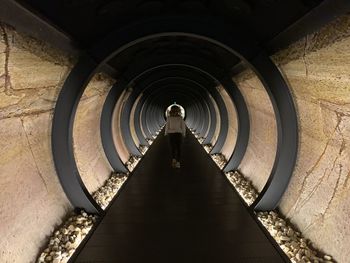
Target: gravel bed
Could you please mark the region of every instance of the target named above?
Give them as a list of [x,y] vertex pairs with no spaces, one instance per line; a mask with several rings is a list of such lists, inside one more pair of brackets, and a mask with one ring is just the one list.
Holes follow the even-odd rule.
[[[323,254],[322,252],[316,250],[312,245],[311,241],[303,237],[302,235],[294,226],[275,211],[271,211],[267,212],[257,212],[256,215],[258,219],[268,231],[291,261],[293,263],[334,263],[331,256]],[[258,195],[258,191],[254,187],[251,182],[238,172],[236,171],[232,171],[225,174],[246,203],[250,205],[254,202]]]
[[213,146],[210,144],[206,144],[202,146],[204,147],[204,148],[207,153],[211,153],[209,152],[212,150]]
[[211,155],[212,159],[213,159],[220,169],[223,169],[225,166],[227,162],[225,156],[223,154],[219,153],[215,154],[213,154]]
[[40,254],[38,258],[37,263],[49,262],[56,263],[66,263],[73,254],[78,246],[86,236],[91,229],[93,225],[96,221],[97,217],[93,215],[88,215],[84,210],[79,214],[74,214],[70,217],[66,221],[59,229],[55,231],[49,241],[47,248]]
[[[49,262],[56,263],[66,263],[73,254],[79,245],[91,229],[97,218],[95,215],[90,215],[83,210],[82,210],[80,214],[74,214],[67,219],[66,222],[55,231],[49,241],[48,245],[38,258],[37,263]],[[105,184],[96,191],[92,196],[96,202],[100,205],[102,209],[106,208],[116,194],[127,178],[127,174],[118,173],[120,174],[112,174],[110,178],[106,180]]]
[[200,137],[199,136],[198,140],[200,144],[204,144],[203,143],[205,139],[206,138]]
[[128,169],[130,172],[134,170],[135,166],[136,167],[138,163],[141,159],[141,158],[137,156],[133,156],[133,154],[125,164]]
[[114,174],[110,176],[110,178],[106,180],[105,184],[96,191],[94,192],[92,196],[96,202],[100,205],[102,209],[105,209],[111,201],[123,184],[127,179],[128,174],[121,173],[117,173],[119,174]]
[[317,263],[323,262],[326,263],[334,263],[334,262],[331,256],[322,253],[313,248],[311,241],[303,237],[299,231],[296,231],[294,227],[280,216],[279,214],[274,211],[268,212],[258,212],[257,216],[259,220],[265,227],[269,231],[270,235],[274,238],[281,248],[293,263],[310,263],[308,262]]
[[139,149],[143,156],[145,153],[146,153],[149,147],[145,145],[141,145],[140,144]]
[[248,205],[250,205],[255,201],[258,196],[258,193],[250,181],[249,181],[236,171],[231,171],[226,173],[226,175],[229,180],[243,199]]

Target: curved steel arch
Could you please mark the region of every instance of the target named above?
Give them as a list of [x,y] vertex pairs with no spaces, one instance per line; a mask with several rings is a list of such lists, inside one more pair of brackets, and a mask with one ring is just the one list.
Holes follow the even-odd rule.
[[222,81],[224,83],[227,92],[231,98],[234,103],[237,115],[238,120],[237,121],[238,127],[236,143],[234,150],[227,163],[223,169],[225,173],[226,172],[237,169],[243,158],[245,154],[248,145],[250,132],[250,122],[248,110],[243,96],[238,88],[234,83],[231,78],[223,78]]
[[[238,120],[238,131],[237,138],[234,150],[226,166],[229,169],[236,169],[236,168],[243,158],[249,141],[249,131],[250,127],[249,122],[249,116],[244,98],[240,92],[226,72],[205,59],[195,57],[188,55],[168,55],[166,56],[152,57],[152,59],[141,61],[134,66],[133,71],[140,71],[157,67],[173,65],[185,67],[190,67],[203,73],[222,85],[230,96],[236,109]],[[211,129],[208,133],[203,143],[206,144],[210,142],[215,131],[215,127],[211,125]],[[212,119],[216,119],[215,113]]]
[[[124,106],[121,119],[121,127],[123,138],[128,149],[130,153],[137,156],[141,155],[138,149],[133,140],[130,129],[129,121],[130,117],[130,113],[134,102],[138,97],[138,93],[133,92],[127,100]],[[141,82],[137,79],[144,77],[145,74],[150,74],[152,77],[155,72],[151,72],[151,70],[140,72],[131,68],[126,74],[128,77],[130,83],[139,83]],[[162,69],[164,70],[163,66],[161,67],[155,67],[157,70]],[[145,139],[141,137],[141,141],[145,143]],[[147,130],[146,132],[148,138],[150,135]],[[201,131],[205,125],[202,123]],[[166,75],[170,74],[168,70],[165,74]],[[197,75],[192,74],[193,79]],[[162,78],[158,74],[156,78]],[[143,85],[148,85],[147,83],[143,83]],[[141,89],[137,89],[139,93]],[[139,135],[143,132],[138,132]],[[199,120],[196,121],[200,124]],[[103,140],[109,140],[108,138]],[[165,65],[168,67],[170,65]],[[178,70],[180,69],[175,69]]]
[[96,62],[87,56],[83,56],[74,67],[66,80],[58,97],[54,112],[52,127],[52,149],[54,162],[57,173],[62,186],[69,200],[75,208],[82,208],[91,213],[103,213],[101,207],[97,204],[88,191],[82,181],[74,158],[73,139],[73,131],[74,119],[78,103],[84,90],[82,87],[86,86],[89,80],[95,72],[97,66]]
[[[130,106],[126,109],[124,107],[123,122],[125,124],[120,124],[124,126],[123,132],[126,133],[125,137],[130,139],[126,142],[129,144],[133,144],[132,147],[137,148],[132,140],[132,137],[130,133],[130,127],[128,123],[129,123],[130,113],[127,109],[131,111],[133,103],[137,98],[139,94],[140,93],[145,90],[140,89],[136,88],[139,86],[143,86],[149,85],[149,82],[154,81],[159,81],[162,76],[160,75],[150,75],[153,76],[150,80],[146,78],[147,82],[146,83],[142,82],[141,83],[142,85],[135,79],[134,79],[130,82],[134,83],[134,90],[133,94],[129,97],[126,103],[126,104]],[[169,71],[166,72],[161,74],[165,75],[168,75]],[[207,90],[203,88],[204,93]],[[177,70],[176,72],[178,73],[181,71]],[[192,74],[192,78],[196,75]],[[203,128],[205,124],[201,124]],[[149,137],[150,135],[148,132],[147,136]],[[131,149],[131,146],[129,146],[129,149]],[[140,77],[140,75],[137,76]]]
[[[124,77],[131,80],[134,78],[135,72],[138,72],[139,76],[155,69],[159,69],[160,67],[171,66],[184,66],[189,67],[203,73],[207,76],[214,80],[219,79],[224,76],[223,72],[217,68],[215,70],[215,78],[207,72],[210,68],[210,71],[213,71],[214,67],[208,61],[190,56],[169,56],[161,57],[153,59],[151,63],[138,63],[135,67],[129,66],[128,72],[124,73]],[[208,130],[206,141],[203,143],[208,143],[211,139],[214,133],[215,129],[214,124],[209,132]],[[137,132],[140,142],[146,143],[142,133],[139,129]],[[216,116],[215,114],[211,116],[211,120],[215,120],[213,121],[216,122]],[[171,63],[168,62],[164,64],[164,60],[170,60]],[[200,68],[205,68],[207,71],[199,68],[198,64],[201,64]],[[185,64],[183,63],[190,60],[190,63]],[[128,148],[135,148],[132,144],[132,146]],[[135,127],[139,126],[137,122]],[[245,134],[249,134],[248,130]],[[196,64],[198,66],[192,66]],[[127,126],[124,130],[127,130]],[[225,138],[222,139],[225,140]]]
[[[177,90],[172,91],[175,92],[171,94],[172,90],[167,90],[161,89],[156,91],[158,91],[157,93],[153,92],[152,95],[154,94],[157,97],[164,92],[166,92],[169,97],[177,96],[181,96],[186,99],[187,99],[189,95],[193,95],[191,93],[189,94],[188,92],[182,93],[182,90]],[[145,97],[144,102],[145,106],[141,112],[140,117],[145,120],[146,120],[147,109],[148,107],[152,107],[154,101],[155,101],[159,98],[153,98],[151,102],[148,100],[152,97],[151,96]],[[202,115],[201,119],[206,119],[205,117],[205,113],[202,108],[197,108],[195,115],[198,114]],[[197,105],[202,101],[196,102],[196,97],[194,97],[188,102],[193,102],[192,103],[192,105]],[[163,94],[162,99],[163,100],[167,100],[168,98],[164,95]],[[191,103],[186,102],[184,105],[191,104]],[[194,94],[193,96],[198,95],[196,96],[200,96],[200,94]],[[193,113],[189,111],[188,114],[189,114]],[[169,101],[170,103],[170,98]]]
[[[203,113],[205,108],[209,108],[204,106],[206,102],[206,96],[203,96],[203,94],[194,90],[196,87],[192,90],[190,91],[192,92],[187,91],[188,94],[191,93],[195,94],[197,97],[202,99],[198,102],[194,104],[196,107],[197,113],[198,111],[201,117],[199,118],[195,118],[195,123],[192,124],[197,127],[199,126],[197,125],[202,125],[200,127],[201,132],[203,130],[207,130],[208,125],[209,127],[208,119],[203,116],[202,115],[202,111]],[[147,96],[149,97],[154,96],[160,96],[159,94],[155,95],[153,93],[149,93],[151,94]],[[147,98],[145,94],[144,96],[145,100],[141,101],[146,103],[147,102]],[[187,88],[193,86],[193,83],[189,83],[191,84],[187,85]],[[167,86],[176,86],[180,84],[178,84],[170,84]],[[202,120],[199,124],[198,119]],[[169,95],[168,92],[170,91],[165,91],[168,93],[165,95]],[[179,86],[179,89],[181,89],[181,86]],[[204,93],[207,91],[203,90]],[[185,91],[184,91],[185,93],[187,92]],[[195,99],[197,102],[196,98]]]
[[[286,83],[278,70],[268,56],[239,30],[210,19],[203,19],[179,18],[172,18],[148,20],[129,26],[118,32],[114,32],[88,52],[93,59],[82,56],[66,80],[63,86],[57,101],[53,119],[52,132],[52,149],[56,170],[66,194],[73,206],[83,208],[90,212],[102,212],[88,192],[82,182],[74,159],[72,141],[72,130],[77,104],[88,82],[99,66],[118,53],[133,45],[144,41],[162,36],[188,36],[210,42],[231,52],[247,62],[258,75],[264,84],[273,106],[276,118],[278,135],[277,154],[271,174],[267,183],[253,206],[258,210],[270,210],[276,207],[287,186],[293,171],[296,159],[298,143],[298,131],[296,114],[291,94]],[[239,35],[239,42],[235,36]]]
[[[214,99],[219,109],[220,113],[220,115],[223,121],[220,122],[221,127],[220,128],[220,133],[216,142],[212,150],[212,153],[219,153],[221,150],[225,142],[228,131],[228,114],[223,100],[217,89],[215,87],[207,86],[207,89],[210,94]],[[195,81],[190,79],[192,75],[193,78],[193,73],[189,73],[189,71],[173,70],[177,72],[177,76],[180,77],[186,76],[189,80],[193,81]],[[162,77],[164,75],[169,75],[169,70],[161,74],[154,76],[153,79],[158,79]],[[196,82],[200,83],[199,81],[203,82],[200,84],[204,85],[203,81],[205,80],[203,79],[201,80],[197,77]],[[169,67],[168,65],[165,67]]]
[[[117,171],[121,171],[126,172],[126,169],[120,159],[116,149],[114,145],[110,143],[113,139],[111,128],[111,124],[114,106],[117,100],[121,93],[117,91],[113,91],[113,89],[117,89],[121,91],[128,87],[130,83],[137,81],[134,79],[129,83],[125,81],[118,82],[118,85],[115,85],[109,93],[104,104],[101,119],[101,135],[102,143],[108,159],[113,168]],[[141,154],[134,141],[132,137],[129,124],[130,122],[130,114],[134,100],[133,92],[129,97],[124,105],[120,124],[122,131],[123,139],[129,151],[132,155],[141,156]],[[151,133],[147,135],[150,137]]]
[[[163,82],[165,86],[167,80],[171,79],[178,81],[180,80],[184,82],[185,81],[187,80],[182,78],[181,79],[179,78],[170,77],[172,78],[168,78],[160,79],[156,78],[157,80],[153,82],[149,83],[149,86],[148,84],[147,89],[149,89],[155,86],[155,85],[160,86],[158,85],[162,85]],[[195,87],[193,84],[196,83],[192,80],[188,80],[186,81],[191,82],[193,87],[201,88],[200,87],[197,83]],[[147,134],[147,129],[145,132],[147,136],[150,136],[150,133]],[[205,89],[203,88],[202,89],[205,93]],[[199,92],[198,94],[200,94]]]
[[125,86],[127,84],[125,80],[121,79],[111,88],[105,100],[102,110],[100,124],[100,134],[103,148],[107,158],[114,171],[127,173],[128,171],[124,165],[120,158],[117,150],[113,142],[112,123],[113,114],[114,110],[114,106],[116,102],[124,90]]
[[[166,95],[169,95],[170,90],[166,90],[169,86],[175,88],[173,87],[178,87],[181,89],[177,89],[178,94],[179,93],[183,91],[181,88],[183,86],[177,86],[180,84],[175,84],[161,85],[161,83],[160,83],[158,88],[152,92],[149,93],[152,95],[157,97],[163,92],[167,92],[168,94]],[[191,101],[196,101],[198,97],[202,97],[202,94],[199,92],[197,92],[194,90],[189,91],[182,93],[185,94],[191,95],[193,96],[193,100]],[[138,102],[140,103],[144,103],[146,100],[152,96],[143,96],[143,98]],[[142,109],[140,115],[140,117],[142,117],[144,112],[145,112],[145,107],[149,106],[147,103]],[[146,122],[146,118],[142,118],[142,122],[144,126],[147,125]],[[199,102],[198,102],[194,104],[199,105],[201,101],[200,99]],[[199,113],[202,111],[198,108],[197,111]],[[188,86],[191,86],[191,84],[188,84]],[[163,106],[166,107],[166,105]]]

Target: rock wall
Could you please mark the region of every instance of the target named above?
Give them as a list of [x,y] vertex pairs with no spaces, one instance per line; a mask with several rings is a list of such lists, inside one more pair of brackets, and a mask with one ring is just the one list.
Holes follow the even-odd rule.
[[17,34],[10,28],[1,23],[0,50],[0,161],[0,216],[1,226],[0,249],[0,262],[28,262],[34,260],[45,238],[71,207],[58,181],[53,164],[50,141],[52,112],[58,92],[70,68],[71,63],[62,54],[45,52],[50,48],[43,44]]
[[212,138],[210,142],[210,143],[213,147],[217,141],[219,135],[220,129],[221,118],[220,116],[219,109],[214,99],[211,95],[209,95],[209,99],[210,99],[215,109],[216,117],[216,124],[215,131]]
[[130,154],[124,142],[121,131],[121,117],[122,109],[123,109],[126,102],[132,91],[127,89],[122,92],[122,93],[119,98],[114,109],[112,119],[112,127],[113,141],[115,145],[116,149],[121,160],[124,164],[129,160],[130,156]]
[[136,130],[134,123],[135,121],[134,117],[136,108],[141,98],[141,95],[139,95],[137,99],[136,99],[131,111],[130,116],[130,120],[129,122],[131,135],[136,146],[139,147],[141,143],[140,142],[137,135]]
[[250,121],[250,129],[249,140],[247,150],[238,170],[253,183],[254,187],[259,191],[261,191],[267,181],[274,163],[277,146],[277,134],[275,117],[272,106],[267,93],[264,88],[260,80],[254,75],[252,71],[247,70],[247,71],[236,77],[234,79],[244,98],[247,105]]
[[[342,263],[349,262],[350,254],[350,227],[349,223],[350,207],[350,152],[349,147],[350,137],[350,16],[344,16],[313,34],[308,36],[272,57],[284,75],[294,96],[295,105],[298,113],[300,144],[296,167],[292,179],[279,207],[282,213],[301,229],[304,235],[312,240],[317,247],[332,255],[337,261]],[[251,78],[240,83],[241,88],[248,82],[255,78]],[[262,121],[260,129],[265,127]],[[260,177],[260,173],[256,173],[256,177]]]
[[75,156],[79,172],[85,185],[89,191],[91,193],[97,190],[109,177],[112,171],[112,169],[104,153],[100,135],[100,118],[104,102],[109,91],[113,84],[113,80],[98,73],[90,82],[86,88],[80,101],[77,109],[73,131],[74,149]]
[[[75,61],[44,43],[35,40],[29,37],[17,34],[12,28],[0,23],[0,223],[0,262],[34,262],[39,252],[40,248],[46,244],[46,239],[72,208],[61,187],[54,167],[51,150],[51,126],[53,111],[58,94],[66,77]],[[103,97],[102,95],[90,96],[84,102],[86,111],[92,111]],[[95,82],[95,90],[99,89],[100,85]],[[84,121],[78,117],[78,123],[84,123]],[[85,182],[89,183],[90,179],[88,177]],[[96,186],[96,183],[90,184]]]
[[224,144],[221,150],[221,153],[225,156],[226,160],[228,160],[232,154],[235,146],[236,144],[238,128],[236,109],[235,109],[234,105],[230,96],[225,89],[221,86],[217,88],[225,104],[228,114],[229,125],[228,130],[228,134]]

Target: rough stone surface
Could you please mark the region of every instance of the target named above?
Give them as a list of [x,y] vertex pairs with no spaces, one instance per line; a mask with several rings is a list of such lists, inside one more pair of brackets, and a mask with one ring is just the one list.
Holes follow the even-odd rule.
[[[51,147],[51,129],[53,109],[60,90],[74,60],[41,42],[28,37],[17,34],[12,28],[0,23],[0,190],[0,233],[0,262],[34,262],[40,250],[53,230],[72,209],[60,185],[53,163]],[[89,105],[93,105],[92,100],[100,96],[90,96]]]
[[[273,58],[288,82],[292,93],[298,114],[300,143],[296,166],[292,179],[279,207],[284,216],[299,228],[306,238],[311,239],[315,247],[329,254],[338,262],[348,262],[350,257],[350,227],[349,223],[350,207],[350,152],[348,147],[350,139],[350,80],[349,76],[350,66],[350,15],[341,18],[313,34],[308,36],[276,54]],[[259,167],[254,174],[247,174],[253,182],[262,181],[259,162],[252,167]],[[247,83],[254,81],[252,75],[246,73],[239,86],[241,87]],[[274,155],[274,151],[267,149],[271,146],[267,144],[265,149],[256,149],[256,154],[260,154],[261,150],[267,154]],[[264,136],[257,133],[257,139],[263,140]],[[262,109],[260,115],[266,115]],[[265,119],[267,125],[272,122]],[[251,100],[250,96],[244,96]],[[243,168],[241,172],[245,175]]]
[[[246,102],[250,119],[250,136],[246,153],[238,169],[243,175],[253,182],[253,184],[258,191],[261,191],[265,184],[269,176],[274,163],[277,143],[277,134],[275,117],[272,106],[267,93],[264,88],[262,83],[257,77],[253,75],[251,71],[248,71],[238,76],[234,79]],[[246,77],[247,74],[251,77]]]
[[68,59],[61,59],[53,64],[53,60],[58,60],[57,58],[63,56],[58,52],[51,51],[51,55],[43,52],[39,55],[40,51],[49,49],[45,44],[20,36],[10,28],[0,23],[0,49],[1,53],[0,58],[0,119],[31,114],[46,112],[52,110],[58,93],[71,67]]
[[[300,145],[296,169],[287,191],[280,205],[280,209],[293,223],[297,224],[301,231],[319,247],[329,253],[339,262],[347,262],[350,257],[350,228],[349,224],[350,206],[350,151],[348,146],[350,141],[350,80],[349,76],[350,64],[350,16],[340,18],[340,19],[316,33],[305,38],[302,56],[288,62],[279,52],[274,58],[288,81],[292,90],[299,115]],[[284,52],[290,53],[299,48],[293,46]]]
[[106,77],[97,74],[90,82],[85,90],[82,98],[78,106],[75,118],[73,133],[75,158],[76,158],[78,169],[84,183],[90,193],[96,191],[108,178],[111,174],[112,170],[104,153],[100,136],[100,118],[103,105],[109,90],[113,84],[112,80]]
[[124,164],[128,161],[131,156],[126,146],[122,137],[120,121],[121,117],[121,114],[124,104],[129,96],[130,95],[130,91],[126,90],[125,89],[119,98],[114,109],[112,120],[112,129],[114,145],[116,146],[116,149],[121,160]]
[[137,147],[141,147],[142,146],[138,138],[135,127],[134,123],[135,121],[134,116],[135,118],[135,111],[140,99],[141,99],[142,96],[140,94],[139,97],[135,100],[134,104],[130,113],[130,120],[129,122],[131,135],[135,144]]
[[[29,262],[34,260],[47,235],[52,231],[53,226],[60,223],[62,218],[71,207],[59,183],[54,168],[51,151],[51,128],[52,112],[58,92],[70,67],[69,63],[64,59],[56,63],[52,63],[53,55],[61,56],[53,51],[49,54],[39,56],[39,49],[44,50],[48,48],[41,43],[18,35],[11,28],[0,23],[0,153],[0,216],[1,226],[0,249],[0,262]],[[31,49],[29,43],[35,43],[36,50]],[[28,72],[36,72],[35,76]]]
[[38,115],[8,118],[0,121],[0,161],[0,216],[1,226],[0,249],[0,262],[28,262],[36,256],[46,237],[52,230],[53,226],[60,223],[62,218],[71,207],[58,181],[53,164],[50,145],[51,117],[50,112]]
[[211,100],[213,105],[215,109],[216,117],[217,125],[216,123],[215,131],[212,138],[210,142],[211,145],[215,145],[215,144],[217,141],[219,135],[220,129],[220,125],[221,119],[218,106],[217,105],[215,101],[211,95],[209,95],[210,100]]
[[221,150],[221,152],[225,157],[226,160],[229,160],[233,152],[234,148],[236,144],[237,134],[237,129],[238,127],[236,110],[230,96],[222,86],[218,86],[218,90],[221,96],[224,101],[228,114],[229,124],[228,130],[228,134],[224,144]]

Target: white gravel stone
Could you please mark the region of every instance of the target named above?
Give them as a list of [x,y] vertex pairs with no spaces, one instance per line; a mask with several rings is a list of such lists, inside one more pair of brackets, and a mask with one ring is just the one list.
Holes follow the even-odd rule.
[[[68,218],[64,224],[55,231],[48,242],[48,247],[38,256],[37,263],[49,262],[56,263],[67,263],[69,259],[83,240],[87,235],[96,221],[97,217],[82,210],[80,214],[75,214]],[[105,184],[96,191],[92,195],[96,202],[104,209],[106,208],[126,180],[128,176],[127,174],[119,173],[117,174],[112,174],[109,179],[106,180]]]
[[[114,174],[110,176],[110,178],[106,180],[105,184],[101,187],[95,192],[92,195],[94,199],[101,207],[101,208],[105,209],[117,193],[126,180],[128,176],[127,174],[119,173],[118,174]],[[86,234],[85,231],[82,233]]]
[[199,136],[198,140],[200,144],[204,144],[203,143],[205,139],[206,138],[200,137]]
[[[260,212],[256,213],[258,219],[268,231],[291,261],[297,263],[327,263],[325,262],[334,263],[331,256],[323,254],[311,246],[311,242],[302,236],[300,232],[296,230],[293,226],[275,211],[271,211],[269,212]],[[246,203],[250,205],[254,202],[258,195],[258,191],[254,187],[251,182],[238,172],[236,171],[231,171],[225,174]]]
[[137,156],[133,156],[133,154],[125,164],[130,172],[134,170],[138,163],[141,159],[141,158]]
[[93,225],[96,221],[97,217],[93,215],[88,215],[84,210],[79,214],[75,214],[68,218],[66,222],[57,230],[53,234],[48,243],[48,246],[44,250],[39,256],[37,260],[37,263],[49,262],[54,263],[66,263],[87,234],[91,229]]
[[321,262],[326,263],[326,262],[333,263],[332,257],[328,255],[324,255],[311,246],[311,242],[307,239],[303,238],[300,232],[295,230],[293,226],[279,215],[276,211],[271,211],[269,212],[259,212],[256,214],[259,220],[265,227],[280,246],[292,262],[300,263],[307,262],[317,263]]
[[221,169],[223,169],[225,166],[227,162],[227,161],[224,155],[220,153],[216,153],[218,154],[212,154],[211,156],[214,161],[218,166]]
[[149,147],[145,145],[141,145],[140,144],[139,149],[143,156],[145,153],[146,153]]
[[247,204],[247,205],[251,205],[254,202],[258,195],[258,193],[250,181],[249,181],[242,175],[239,172],[235,171],[231,171],[226,173],[226,175],[229,180],[243,199]]
[[207,144],[203,145],[204,148],[207,153],[208,153],[212,150],[213,146],[210,144]]

